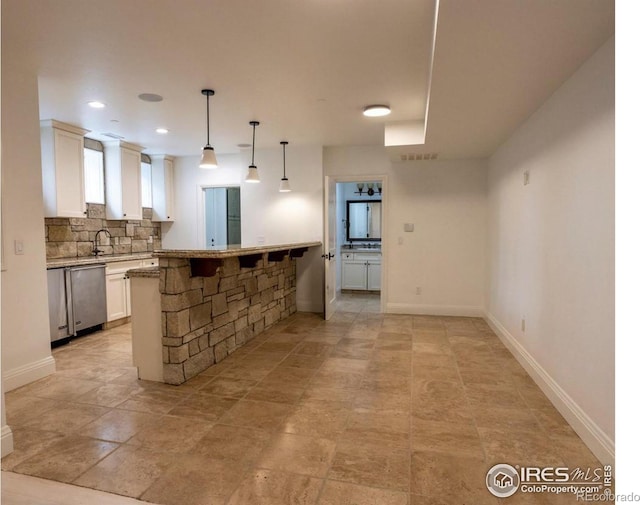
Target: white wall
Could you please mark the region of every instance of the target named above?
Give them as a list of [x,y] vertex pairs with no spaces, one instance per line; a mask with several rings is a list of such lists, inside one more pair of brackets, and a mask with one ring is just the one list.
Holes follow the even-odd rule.
[[[401,313],[464,315],[482,315],[484,306],[486,212],[486,162],[482,160],[429,161],[392,163],[383,147],[327,147],[324,151],[324,170],[326,175],[338,178],[355,175],[371,176],[387,174],[388,182],[383,188],[383,204],[386,208],[387,228],[383,230],[383,277],[386,281],[386,311]],[[414,233],[403,232],[403,223],[414,223]],[[419,286],[421,294],[415,294]]]
[[[315,241],[322,241],[323,219],[322,147],[296,146],[290,144],[287,148],[287,173],[293,192],[283,193],[278,192],[282,171],[282,147],[255,150],[255,160],[261,179],[260,184],[246,184],[244,180],[250,160],[250,152],[218,156],[219,167],[210,171],[198,168],[199,157],[180,157],[175,159],[175,188],[176,222],[163,225],[163,248],[172,249],[196,248],[203,247],[203,211],[202,186],[214,186],[237,185],[241,187],[242,243],[246,246],[261,244],[280,244]],[[304,261],[298,260],[298,309],[304,311],[322,311],[322,264],[320,247],[306,253]],[[305,268],[310,270],[303,275]]]
[[[43,210],[37,80],[34,74],[14,64],[8,55],[3,52],[2,65],[2,227],[5,270],[1,273],[2,304],[1,309],[2,371],[4,388],[8,391],[51,373],[56,369],[50,350]],[[15,241],[22,241],[24,254],[18,256],[14,252]]]
[[[611,39],[567,81],[489,160],[489,179],[488,316],[502,336],[525,361],[559,408],[601,459],[612,459],[614,428],[614,45]],[[530,185],[523,185],[523,171],[530,171]],[[526,321],[524,333],[520,328],[523,316]]]

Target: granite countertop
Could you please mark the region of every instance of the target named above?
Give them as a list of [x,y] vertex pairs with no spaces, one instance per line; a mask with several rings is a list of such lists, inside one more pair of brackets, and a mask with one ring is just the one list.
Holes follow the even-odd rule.
[[199,249],[181,250],[161,249],[153,252],[154,257],[177,258],[213,258],[211,259],[225,258],[264,253],[294,249],[319,246],[323,243],[318,242],[308,242],[274,245],[266,245],[248,246],[236,245],[222,246],[211,249]]
[[63,258],[47,259],[46,263],[47,269],[81,265],[100,264],[121,261],[137,260],[150,259],[154,257],[154,253],[148,252],[142,252],[140,253],[119,254],[79,257]]
[[128,270],[126,275],[129,277],[160,278],[160,271],[159,267],[155,266],[139,268]]

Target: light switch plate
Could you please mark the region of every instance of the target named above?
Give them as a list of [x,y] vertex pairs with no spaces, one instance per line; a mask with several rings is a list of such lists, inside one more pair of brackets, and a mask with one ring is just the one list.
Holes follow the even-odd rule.
[[24,245],[22,240],[15,240],[14,243],[14,251],[16,255],[24,255]]
[[412,223],[405,223],[404,226],[404,231],[407,232],[413,232],[414,230],[414,224]]

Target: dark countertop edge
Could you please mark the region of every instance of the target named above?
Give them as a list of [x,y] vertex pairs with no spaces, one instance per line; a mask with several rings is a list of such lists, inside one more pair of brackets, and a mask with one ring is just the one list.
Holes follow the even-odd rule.
[[160,271],[159,267],[155,266],[150,267],[145,267],[128,270],[126,273],[129,277],[154,278],[160,278]]
[[225,250],[207,250],[203,249],[187,250],[177,250],[163,249],[155,251],[152,256],[162,258],[225,258],[264,253],[293,249],[321,246],[322,242],[319,241],[315,242],[307,242],[277,245],[267,245],[261,246],[241,247]]
[[47,269],[81,265],[101,264],[122,261],[130,261],[147,259],[151,259],[154,257],[154,253],[150,252],[138,253],[100,256],[95,257],[93,256],[65,258],[58,258],[48,259],[46,262]]

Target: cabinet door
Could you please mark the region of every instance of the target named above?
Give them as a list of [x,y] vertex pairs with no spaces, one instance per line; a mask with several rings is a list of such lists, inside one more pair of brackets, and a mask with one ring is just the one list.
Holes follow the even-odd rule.
[[41,121],[41,157],[44,212],[45,217],[86,217],[86,209],[84,189],[84,146],[83,135],[88,131],[53,120]]
[[379,291],[381,288],[381,284],[380,280],[381,276],[381,264],[378,262],[368,262],[367,271],[367,290]]
[[170,157],[162,155],[163,156],[152,156],[152,180],[153,202],[153,221],[174,221],[174,189],[173,178],[174,174],[173,159]]
[[141,160],[140,153],[135,151],[123,148],[121,157],[122,167],[122,205],[123,217],[128,220],[138,220],[142,219],[141,186]]
[[55,130],[55,158],[57,186],[57,216],[86,217],[85,213],[86,209],[84,189],[84,150],[83,137],[60,130]]
[[125,277],[125,289],[126,305],[125,303],[126,309],[126,316],[130,316],[131,314],[131,282],[129,277]]
[[130,313],[130,309],[128,309],[127,280],[124,273],[118,273],[106,275],[107,308],[107,320],[111,321],[127,317],[128,313]]
[[342,265],[342,289],[361,290],[367,290],[367,271],[366,262],[362,261],[350,261],[344,261]]

